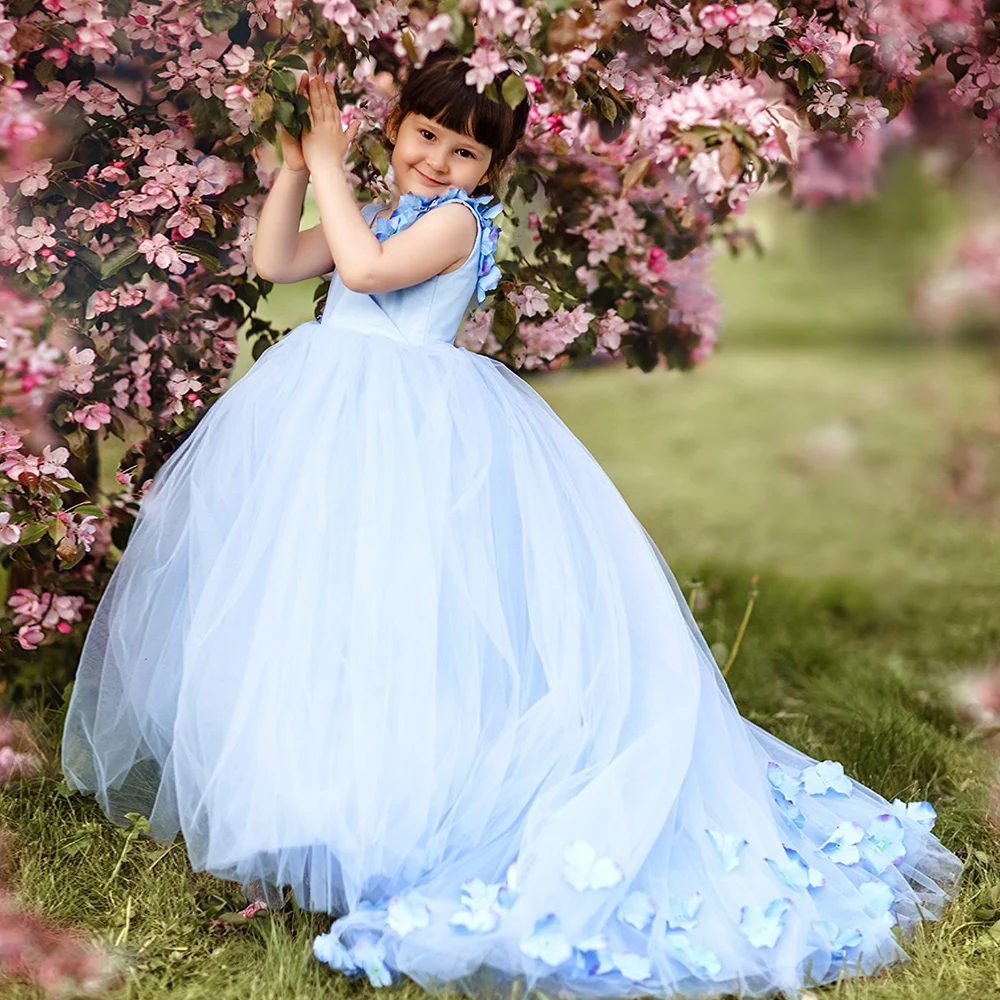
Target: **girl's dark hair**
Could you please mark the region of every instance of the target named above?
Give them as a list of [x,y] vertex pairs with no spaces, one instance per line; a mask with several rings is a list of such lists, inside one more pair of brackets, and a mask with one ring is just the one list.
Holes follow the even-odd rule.
[[[386,120],[386,133],[395,136],[400,125],[409,113],[421,114],[458,133],[468,135],[489,148],[493,154],[484,179],[472,193],[476,196],[487,193],[498,197],[505,166],[525,133],[529,110],[527,97],[513,110],[501,96],[502,83],[514,71],[508,70],[496,77],[494,83],[499,100],[495,100],[464,82],[468,66],[457,49],[447,44],[429,56],[420,68],[411,69]],[[390,149],[395,143],[389,139]]]

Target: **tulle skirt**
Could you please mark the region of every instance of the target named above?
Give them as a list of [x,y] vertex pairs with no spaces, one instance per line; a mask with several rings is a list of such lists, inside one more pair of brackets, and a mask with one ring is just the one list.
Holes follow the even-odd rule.
[[541,988],[590,996],[761,994],[873,971],[906,956],[900,944],[921,918],[938,916],[962,866],[931,834],[931,806],[887,802],[828,763],[817,763],[741,718],[663,558],[594,459],[532,388],[496,361],[445,344],[416,347],[360,330],[305,323],[275,345],[214,405],[157,475],[87,636],[64,735],[64,768],[72,786],[96,794],[109,817],[141,812],[160,841],[182,832],[192,866],[238,882],[291,887],[299,906],[336,915],[330,934],[316,938],[315,954],[335,967],[383,985],[402,972],[429,989]]

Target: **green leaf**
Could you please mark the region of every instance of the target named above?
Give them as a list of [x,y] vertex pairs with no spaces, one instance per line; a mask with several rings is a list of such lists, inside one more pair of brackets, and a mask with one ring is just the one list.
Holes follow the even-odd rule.
[[266,91],[255,96],[251,104],[252,115],[255,122],[261,125],[272,117],[274,110],[274,98]]
[[50,538],[57,543],[63,539],[69,531],[66,525],[60,518],[53,518],[46,526],[46,530]]
[[505,299],[499,303],[494,312],[492,324],[492,330],[497,339],[503,342],[510,336],[516,325],[516,311],[512,303]]
[[140,256],[135,240],[126,240],[115,250],[104,259],[102,263],[100,275],[104,280],[111,277],[130,264]]
[[82,504],[73,508],[73,512],[85,516],[95,516],[105,518],[105,512],[101,507],[91,504]]
[[79,261],[98,278],[102,278],[103,261],[101,257],[87,247],[79,246],[72,247],[76,252],[76,259]]
[[77,565],[83,559],[86,554],[86,550],[81,546],[77,550],[75,556],[68,560],[60,559],[58,563],[58,567],[60,571],[63,571],[71,569]]
[[409,29],[404,29],[401,38],[404,48],[411,63],[417,63],[419,54],[415,45],[412,34]]
[[382,176],[387,175],[389,164],[389,159],[386,151],[382,144],[374,141],[369,148],[369,157],[372,163]]
[[276,60],[275,65],[304,70],[308,70],[308,66],[305,60],[298,54],[292,53],[283,56]]
[[254,341],[251,352],[253,360],[258,360],[261,355],[272,343],[271,338],[263,334]]
[[293,104],[286,100],[280,100],[275,103],[274,115],[278,121],[282,125],[287,129],[296,121],[296,114]]
[[815,53],[807,53],[804,57],[816,73],[819,78],[824,77],[826,70],[826,65],[821,57]]
[[195,255],[206,270],[213,274],[218,273],[221,269],[221,264],[217,255],[190,244],[180,243],[176,244],[176,249]]
[[227,9],[223,9],[216,13],[205,10],[202,15],[201,21],[207,29],[214,34],[225,34],[239,22],[240,14],[239,6],[235,4]]
[[295,93],[296,83],[294,74],[290,70],[275,69],[271,75],[271,83],[274,90],[283,94],[291,95]]
[[55,62],[49,59],[43,59],[36,65],[34,73],[36,80],[44,86],[51,82],[56,76],[58,71]]
[[513,73],[505,79],[502,86],[502,95],[507,104],[512,108],[516,108],[527,97],[527,89],[523,78]]
[[47,523],[35,523],[23,527],[19,541],[20,545],[25,546],[33,544],[44,536],[48,529]]

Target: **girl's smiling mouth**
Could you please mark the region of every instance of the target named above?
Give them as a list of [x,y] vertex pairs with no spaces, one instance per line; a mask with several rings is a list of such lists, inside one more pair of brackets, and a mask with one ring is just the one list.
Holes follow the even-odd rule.
[[442,186],[444,182],[434,180],[430,178],[417,168],[414,168],[418,175],[428,183],[437,186]]

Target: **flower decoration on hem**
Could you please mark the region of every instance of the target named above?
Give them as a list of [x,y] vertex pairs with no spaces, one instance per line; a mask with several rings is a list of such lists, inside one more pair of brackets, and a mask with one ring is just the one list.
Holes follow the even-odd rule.
[[858,847],[865,836],[865,831],[860,825],[851,821],[846,821],[837,826],[828,839],[820,846],[820,850],[836,863],[848,866],[859,863],[861,856],[861,852]]
[[390,929],[400,936],[404,936],[414,930],[425,928],[430,924],[430,911],[426,903],[412,895],[404,897],[395,896],[390,899],[387,906],[387,924]]
[[797,890],[806,890],[812,888],[822,888],[825,884],[825,879],[821,872],[809,866],[798,852],[785,846],[786,859],[782,860],[765,859],[767,864],[787,887]]
[[626,896],[619,905],[617,912],[620,920],[641,932],[646,930],[652,922],[656,912],[655,902],[645,893],[638,891],[633,891]]
[[667,927],[673,930],[687,931],[692,929],[697,921],[697,916],[701,907],[702,900],[700,892],[694,892],[686,896],[670,895],[669,907],[665,915],[665,922]]
[[611,971],[615,968],[609,949],[607,938],[601,934],[579,942],[575,947],[576,967],[590,976],[601,975]]
[[368,933],[360,935],[350,949],[344,947],[337,934],[328,933],[317,936],[313,942],[313,952],[316,958],[336,969],[350,975],[356,975],[364,971],[373,987],[389,986],[392,982],[391,973],[384,961],[385,957],[384,946],[380,938]]
[[868,826],[866,836],[861,846],[865,861],[879,875],[890,866],[897,864],[905,857],[906,851],[904,844],[904,828],[902,823],[895,815],[883,814],[874,818]]
[[586,841],[578,840],[564,849],[563,855],[565,863],[564,875],[568,883],[580,892],[589,889],[605,889],[614,887],[625,877],[621,867],[610,857],[598,857],[595,849]]
[[499,924],[500,914],[497,908],[498,897],[501,886],[497,884],[486,884],[479,878],[463,881],[461,897],[463,908],[455,913],[450,920],[451,925],[471,933],[489,933],[495,930]]
[[827,921],[821,921],[812,923],[812,928],[816,933],[823,945],[830,953],[831,959],[836,962],[843,962],[847,957],[847,952],[857,948],[863,943],[863,937],[862,932],[856,928],[841,929],[834,923]]
[[741,912],[740,926],[747,938],[754,947],[774,947],[781,935],[784,925],[784,920],[791,907],[790,900],[779,898],[774,900],[765,908],[744,905]]
[[803,787],[803,781],[800,775],[790,773],[777,763],[772,761],[767,764],[767,775],[768,781],[775,793],[780,796],[787,804],[794,804],[800,791]]
[[428,211],[442,204],[453,201],[462,201],[471,207],[480,219],[479,256],[477,270],[476,297],[478,303],[483,303],[487,293],[497,287],[501,272],[495,261],[495,256],[500,230],[491,220],[505,209],[499,200],[492,204],[493,196],[489,194],[473,197],[461,187],[451,187],[440,194],[431,196],[409,192],[401,194],[396,207],[388,218],[379,216],[371,230],[380,242],[407,227]]
[[910,802],[904,802],[899,799],[894,799],[891,805],[892,813],[901,818],[919,824],[929,831],[933,829],[937,814],[933,806],[928,801]]
[[722,970],[722,964],[717,955],[709,949],[693,945],[686,934],[682,932],[669,932],[665,938],[666,954],[670,958],[701,979],[717,977]]
[[640,982],[652,978],[652,964],[649,959],[631,951],[622,951],[620,952],[612,952],[611,958],[614,965],[624,978],[634,982]]
[[555,913],[549,913],[535,923],[531,934],[523,938],[520,943],[520,950],[528,957],[537,959],[552,967],[559,966],[572,956],[573,950],[567,939],[561,930],[561,924]]
[[748,842],[734,834],[724,833],[707,828],[707,833],[723,863],[723,870],[730,873],[738,866],[740,852],[746,847]]
[[851,780],[845,773],[842,764],[831,760],[827,760],[804,769],[801,775],[802,784],[805,790],[809,795],[816,796],[824,795],[831,792],[846,796],[850,795],[853,789],[853,784]]

